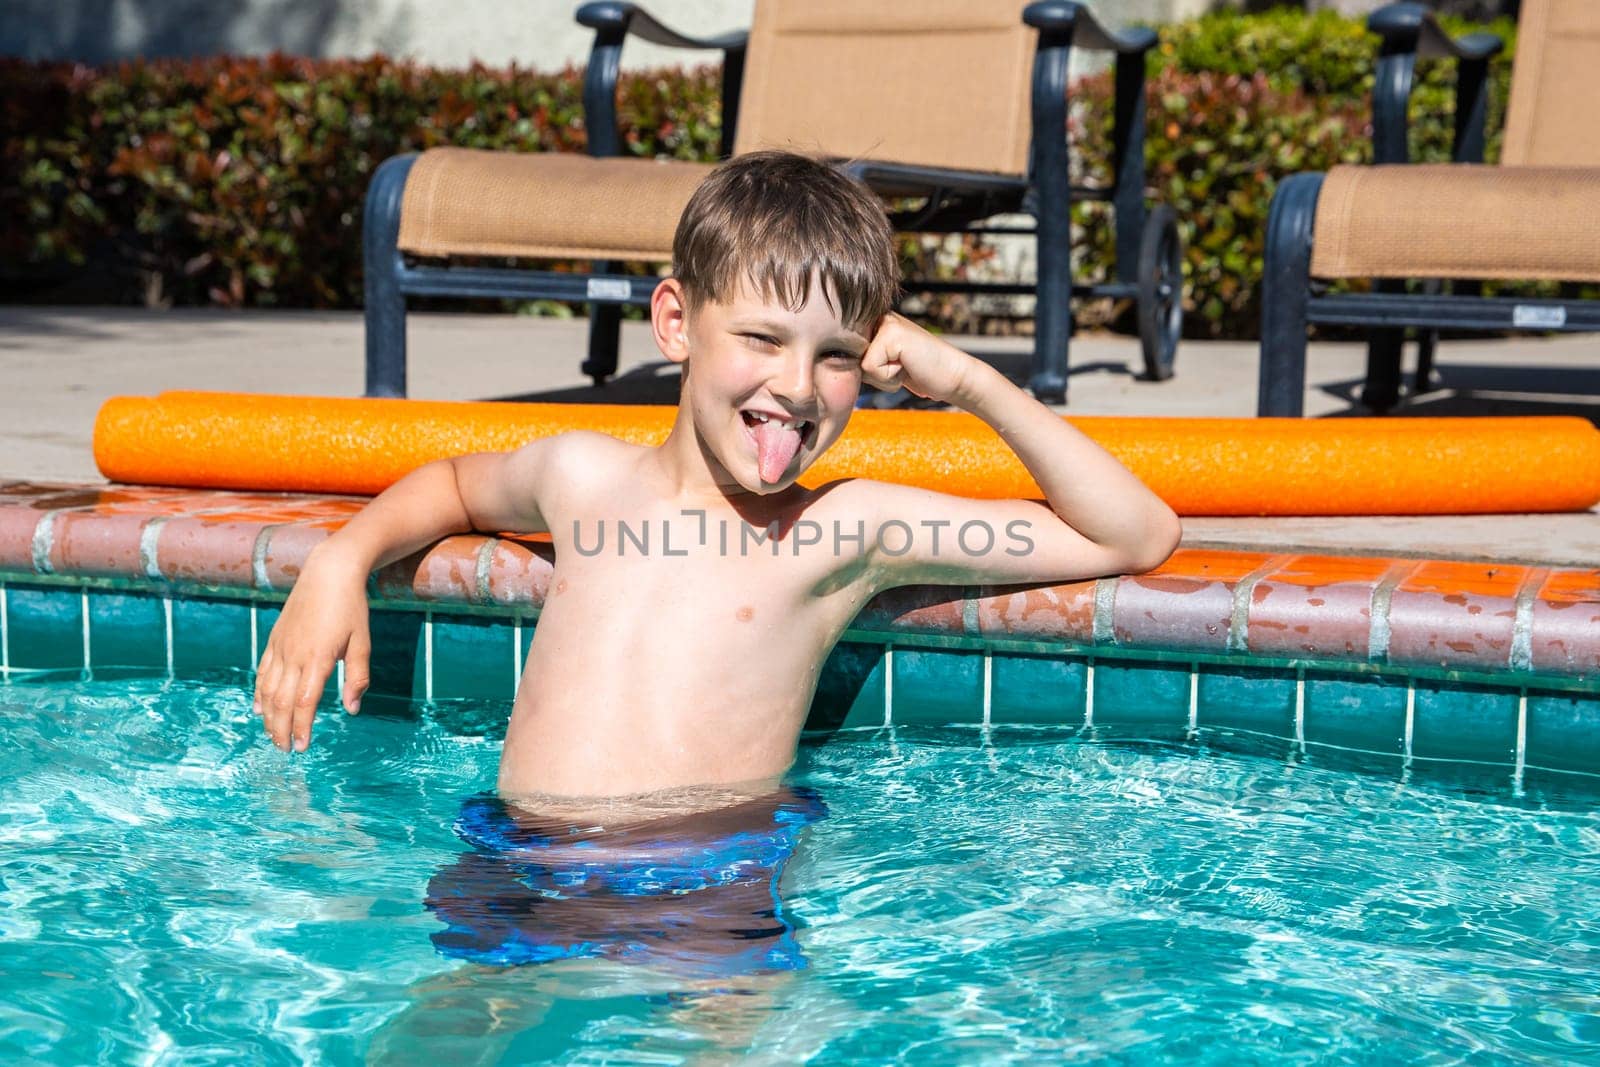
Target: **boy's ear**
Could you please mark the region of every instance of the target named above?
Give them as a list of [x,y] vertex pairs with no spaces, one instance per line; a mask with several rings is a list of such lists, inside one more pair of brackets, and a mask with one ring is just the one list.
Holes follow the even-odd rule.
[[651,305],[651,319],[653,335],[658,348],[669,361],[682,364],[689,355],[686,299],[682,283],[674,277],[667,277],[660,282],[652,294]]

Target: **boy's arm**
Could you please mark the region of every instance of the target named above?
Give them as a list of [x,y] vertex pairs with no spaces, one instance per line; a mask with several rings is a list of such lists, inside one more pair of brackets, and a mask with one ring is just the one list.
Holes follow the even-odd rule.
[[[911,538],[896,527],[887,545],[873,544],[876,568],[889,584],[948,581],[1023,582],[1068,580],[1153,569],[1173,552],[1182,533],[1176,514],[1113,456],[992,368],[893,313],[884,319],[863,358],[863,377],[879,387],[903,385],[914,392],[960,406],[988,423],[1012,448],[1043,490],[1049,507],[1033,501],[968,499],[905,486],[875,486],[871,495],[880,527],[897,520],[910,526]],[[902,540],[909,542],[909,551],[894,555]]]
[[365,584],[371,571],[450,535],[470,530],[544,532],[546,525],[535,495],[556,444],[555,438],[535,442],[513,453],[472,455],[426,464],[396,482],[310,553],[274,627],[257,670],[255,709],[276,746],[306,748],[318,700],[336,661],[345,660],[344,707],[354,714],[369,681],[370,645]]

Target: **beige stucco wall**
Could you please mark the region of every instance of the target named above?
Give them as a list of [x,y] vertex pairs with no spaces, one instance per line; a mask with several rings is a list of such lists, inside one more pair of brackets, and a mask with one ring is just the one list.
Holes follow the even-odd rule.
[[[494,65],[517,64],[546,70],[584,62],[592,35],[573,20],[577,0],[0,0],[0,54],[93,62],[156,55],[262,54],[276,50],[321,57],[362,56],[377,52],[410,57],[438,66],[462,66],[475,60]],[[711,34],[747,26],[754,0],[644,0],[644,6],[669,26],[690,34]],[[1186,17],[1211,7],[1211,0],[1090,0],[1089,6],[1112,24]],[[696,54],[660,48],[632,39],[624,50],[624,65],[638,67],[694,62]]]

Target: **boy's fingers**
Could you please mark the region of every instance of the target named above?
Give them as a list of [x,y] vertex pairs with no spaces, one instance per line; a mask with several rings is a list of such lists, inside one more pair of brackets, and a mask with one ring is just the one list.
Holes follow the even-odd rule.
[[885,391],[892,391],[899,388],[901,384],[901,374],[897,367],[892,373],[874,372],[869,374],[864,372],[863,379],[872,387]]
[[352,635],[345,656],[345,684],[342,696],[344,706],[349,714],[359,713],[361,699],[370,684],[370,638],[365,635]]
[[292,721],[294,696],[300,681],[300,669],[289,664],[280,673],[264,706],[266,729],[274,744],[281,749],[288,749],[289,731]]
[[277,662],[269,645],[257,667],[253,695],[253,712],[259,716],[263,715],[265,702],[272,689],[272,685],[277,673]]
[[889,346],[876,338],[863,356],[861,364],[863,379],[868,384],[883,390],[891,390],[898,387],[903,368],[901,363],[895,358]]
[[863,380],[869,384],[884,389],[886,381],[896,376],[899,369],[898,365],[889,363],[879,350],[870,350],[863,358],[861,365]]
[[293,703],[291,727],[291,738],[294,751],[304,751],[309,745],[311,726],[318,702],[330,672],[325,665],[319,664],[300,674],[297,691]]

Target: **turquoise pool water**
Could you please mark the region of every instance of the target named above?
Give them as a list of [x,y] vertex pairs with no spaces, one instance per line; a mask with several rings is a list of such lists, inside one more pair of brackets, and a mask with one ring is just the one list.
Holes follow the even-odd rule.
[[725,1050],[772,1062],[1309,1062],[1327,1059],[1433,1063],[1600,1058],[1600,817],[1593,794],[1385,777],[1181,745],[1101,742],[1034,730],[850,733],[805,747],[792,781],[819,791],[831,813],[806,829],[781,886],[808,968],[728,986],[620,964],[482,969],[441,957],[430,939],[442,926],[422,904],[430,880],[465,850],[450,828],[463,799],[493,784],[500,708],[434,708],[406,717],[324,715],[314,750],[291,758],[263,741],[241,684],[134,679],[0,684],[0,726],[9,742],[0,769],[0,1059],[9,1062],[697,1062]]

